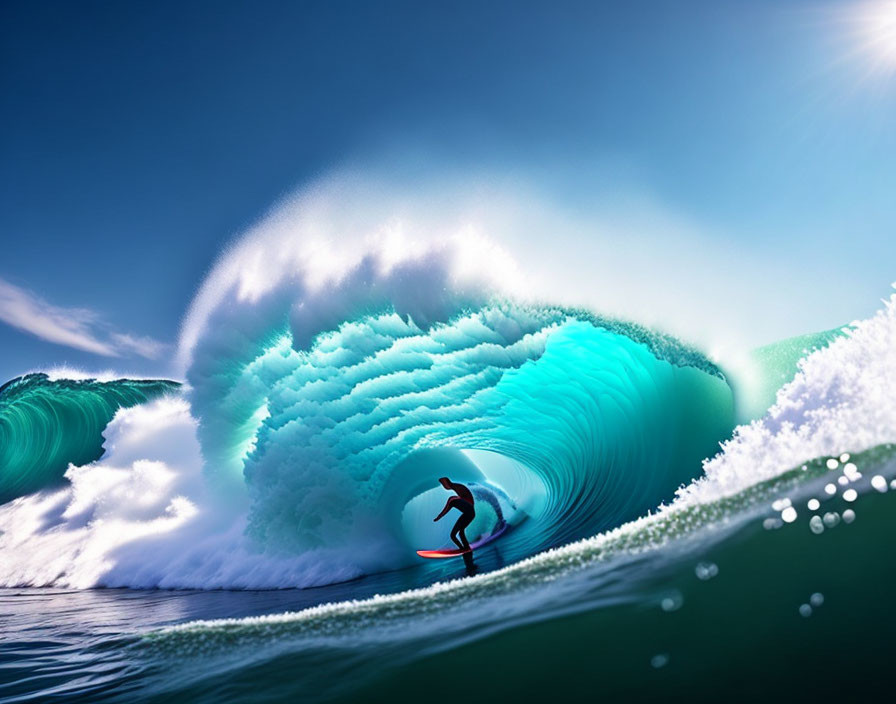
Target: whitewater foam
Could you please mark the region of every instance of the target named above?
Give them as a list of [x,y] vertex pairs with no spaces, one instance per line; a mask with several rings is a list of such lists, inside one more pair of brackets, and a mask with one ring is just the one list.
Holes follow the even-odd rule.
[[[399,315],[412,317],[419,326],[446,319],[470,303],[481,303],[494,295],[524,297],[526,288],[514,259],[502,248],[465,222],[444,226],[409,217],[397,217],[379,209],[372,215],[370,198],[328,182],[281,203],[225,251],[203,283],[184,318],[178,348],[178,361],[185,374],[194,361],[196,347],[214,325],[215,317],[224,307],[246,306],[256,314],[291,315],[293,337],[298,347],[303,348],[317,332],[328,330],[363,313],[393,306]],[[263,299],[272,299],[265,308],[259,306]],[[356,201],[364,199],[364,208]]]
[[107,453],[102,460],[79,467],[71,466],[66,474],[70,486],[22,497],[0,507],[0,555],[4,567],[0,577],[0,586],[18,586],[176,588],[252,588],[322,584],[354,578],[361,572],[348,566],[320,570],[318,555],[313,552],[301,555],[272,555],[261,552],[245,535],[246,521],[245,506],[232,500],[226,503],[206,485],[195,422],[184,399],[166,398],[119,411],[105,432]]

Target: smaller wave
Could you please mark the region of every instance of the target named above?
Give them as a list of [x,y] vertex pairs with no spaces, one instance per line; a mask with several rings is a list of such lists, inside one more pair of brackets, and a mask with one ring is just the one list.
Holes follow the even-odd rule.
[[792,337],[751,350],[745,360],[735,361],[729,377],[735,391],[737,401],[738,423],[743,424],[761,418],[775,403],[777,392],[795,377],[799,370],[799,362],[811,353],[827,346],[834,340],[843,335],[846,328],[839,327],[834,329]]
[[272,555],[262,552],[246,537],[246,506],[232,496],[226,497],[208,487],[203,474],[203,461],[196,435],[196,423],[188,403],[179,395],[172,394],[118,411],[103,432],[105,453],[100,460],[81,466],[70,465],[65,474],[66,484],[55,490],[38,491],[0,506],[0,587],[56,587],[82,589],[97,587],[232,589],[286,586],[311,586],[360,577],[359,571],[327,569],[318,554]]
[[64,378],[43,373],[32,373],[14,379],[0,387],[0,504],[20,496],[63,483],[65,470],[70,464],[83,465],[97,460],[103,453],[103,431],[119,409],[137,405],[178,389],[180,384],[172,381],[123,379],[100,381],[94,378]]
[[892,294],[873,317],[851,325],[825,347],[818,349],[799,361],[796,377],[778,391],[775,403],[764,417],[736,428],[732,438],[723,444],[721,453],[703,462],[705,476],[678,492],[677,502],[695,504],[734,494],[749,486],[776,476],[810,458],[839,455],[844,452],[859,452],[893,442],[896,438],[896,295]]

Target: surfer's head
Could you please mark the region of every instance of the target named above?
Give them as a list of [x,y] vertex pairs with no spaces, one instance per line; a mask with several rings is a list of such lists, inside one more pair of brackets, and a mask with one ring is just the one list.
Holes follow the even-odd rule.
[[451,480],[447,477],[441,477],[438,481],[444,488],[448,490],[452,490],[452,484]]

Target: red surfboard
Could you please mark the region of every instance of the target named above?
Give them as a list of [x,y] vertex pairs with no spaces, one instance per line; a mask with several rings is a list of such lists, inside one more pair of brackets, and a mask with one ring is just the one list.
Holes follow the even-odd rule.
[[471,550],[467,551],[456,548],[452,549],[430,550],[420,550],[416,551],[419,556],[430,559],[440,559],[460,556],[485,545],[495,540],[503,534],[507,529],[507,523],[502,528],[495,533],[482,538],[471,544]]

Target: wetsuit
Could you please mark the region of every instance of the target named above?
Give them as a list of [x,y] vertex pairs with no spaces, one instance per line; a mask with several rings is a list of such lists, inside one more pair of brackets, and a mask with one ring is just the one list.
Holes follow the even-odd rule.
[[[449,498],[443,510],[442,515],[452,508],[458,509],[461,514],[451,531],[450,537],[452,541],[462,549],[469,550],[470,546],[465,534],[464,529],[475,519],[475,511],[472,494],[467,488],[462,485],[455,485],[454,489],[459,495],[453,496]],[[465,496],[462,494],[469,494],[469,499]],[[456,539],[459,533],[460,540]]]

